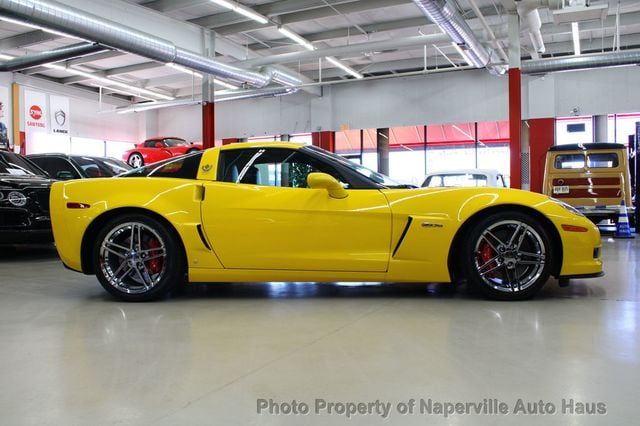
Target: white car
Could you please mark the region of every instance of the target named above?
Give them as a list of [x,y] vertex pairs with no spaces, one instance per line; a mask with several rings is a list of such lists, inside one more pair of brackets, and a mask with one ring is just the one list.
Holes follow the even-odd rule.
[[421,187],[508,187],[504,175],[497,170],[487,169],[460,169],[458,170],[444,170],[428,174]]

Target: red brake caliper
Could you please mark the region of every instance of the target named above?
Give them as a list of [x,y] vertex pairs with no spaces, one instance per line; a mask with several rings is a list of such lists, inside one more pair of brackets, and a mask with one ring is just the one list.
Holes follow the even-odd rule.
[[[161,258],[157,258],[147,261],[147,267],[149,271],[154,274],[158,273],[162,270],[163,262],[163,258],[159,257]],[[155,256],[155,249],[162,247],[160,243],[156,238],[151,238],[149,242],[148,246],[150,250],[150,256]]]
[[[491,247],[490,245],[485,242],[482,245],[480,251],[480,256],[484,264],[492,260],[496,255],[495,251]],[[495,278],[497,271],[493,271],[485,275],[491,278]],[[486,265],[488,266],[484,270],[488,270],[496,266],[495,260],[491,265]]]

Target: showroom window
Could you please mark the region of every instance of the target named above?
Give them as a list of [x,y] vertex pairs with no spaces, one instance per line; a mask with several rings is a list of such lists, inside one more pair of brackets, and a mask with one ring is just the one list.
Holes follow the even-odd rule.
[[[496,169],[503,175],[508,176],[510,160],[509,153],[509,130],[507,121],[492,121],[420,126],[393,127],[389,129],[389,176],[396,180],[417,185],[422,183],[426,174],[437,171],[455,169],[483,168]],[[372,169],[377,170],[376,129],[350,129],[336,132],[335,142],[336,153]]]

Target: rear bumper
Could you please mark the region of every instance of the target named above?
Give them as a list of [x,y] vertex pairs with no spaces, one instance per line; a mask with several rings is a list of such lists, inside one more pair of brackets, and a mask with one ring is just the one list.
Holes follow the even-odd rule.
[[45,243],[50,243],[54,241],[51,229],[25,229],[23,230],[4,230],[0,231],[0,244],[22,244]]

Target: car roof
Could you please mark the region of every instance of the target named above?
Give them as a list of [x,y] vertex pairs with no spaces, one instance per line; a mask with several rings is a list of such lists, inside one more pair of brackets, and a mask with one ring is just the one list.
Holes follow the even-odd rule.
[[617,149],[625,149],[625,145],[621,144],[613,143],[582,143],[578,144],[570,144],[556,145],[549,148],[549,152],[554,152],[571,151],[580,150],[584,151],[587,150],[599,150],[610,149],[608,150]]
[[434,172],[427,174],[427,176],[431,176],[447,174],[479,174],[498,175],[503,173],[495,169],[481,169],[456,169],[442,170]]
[[278,148],[299,149],[307,145],[300,142],[280,142],[276,141],[270,142],[263,142],[249,142],[233,143],[228,145],[224,145],[216,148],[222,151],[238,149],[251,148]]
[[143,142],[152,141],[156,141],[154,140],[160,141],[166,139],[176,139],[183,140],[187,141],[184,138],[176,136],[157,136],[155,137],[148,138]]
[[34,154],[30,154],[26,155],[27,158],[36,157],[57,157],[74,158],[78,158],[78,157],[94,159],[105,160],[117,159],[113,157],[96,156],[90,155],[75,154],[55,153],[36,153]]

